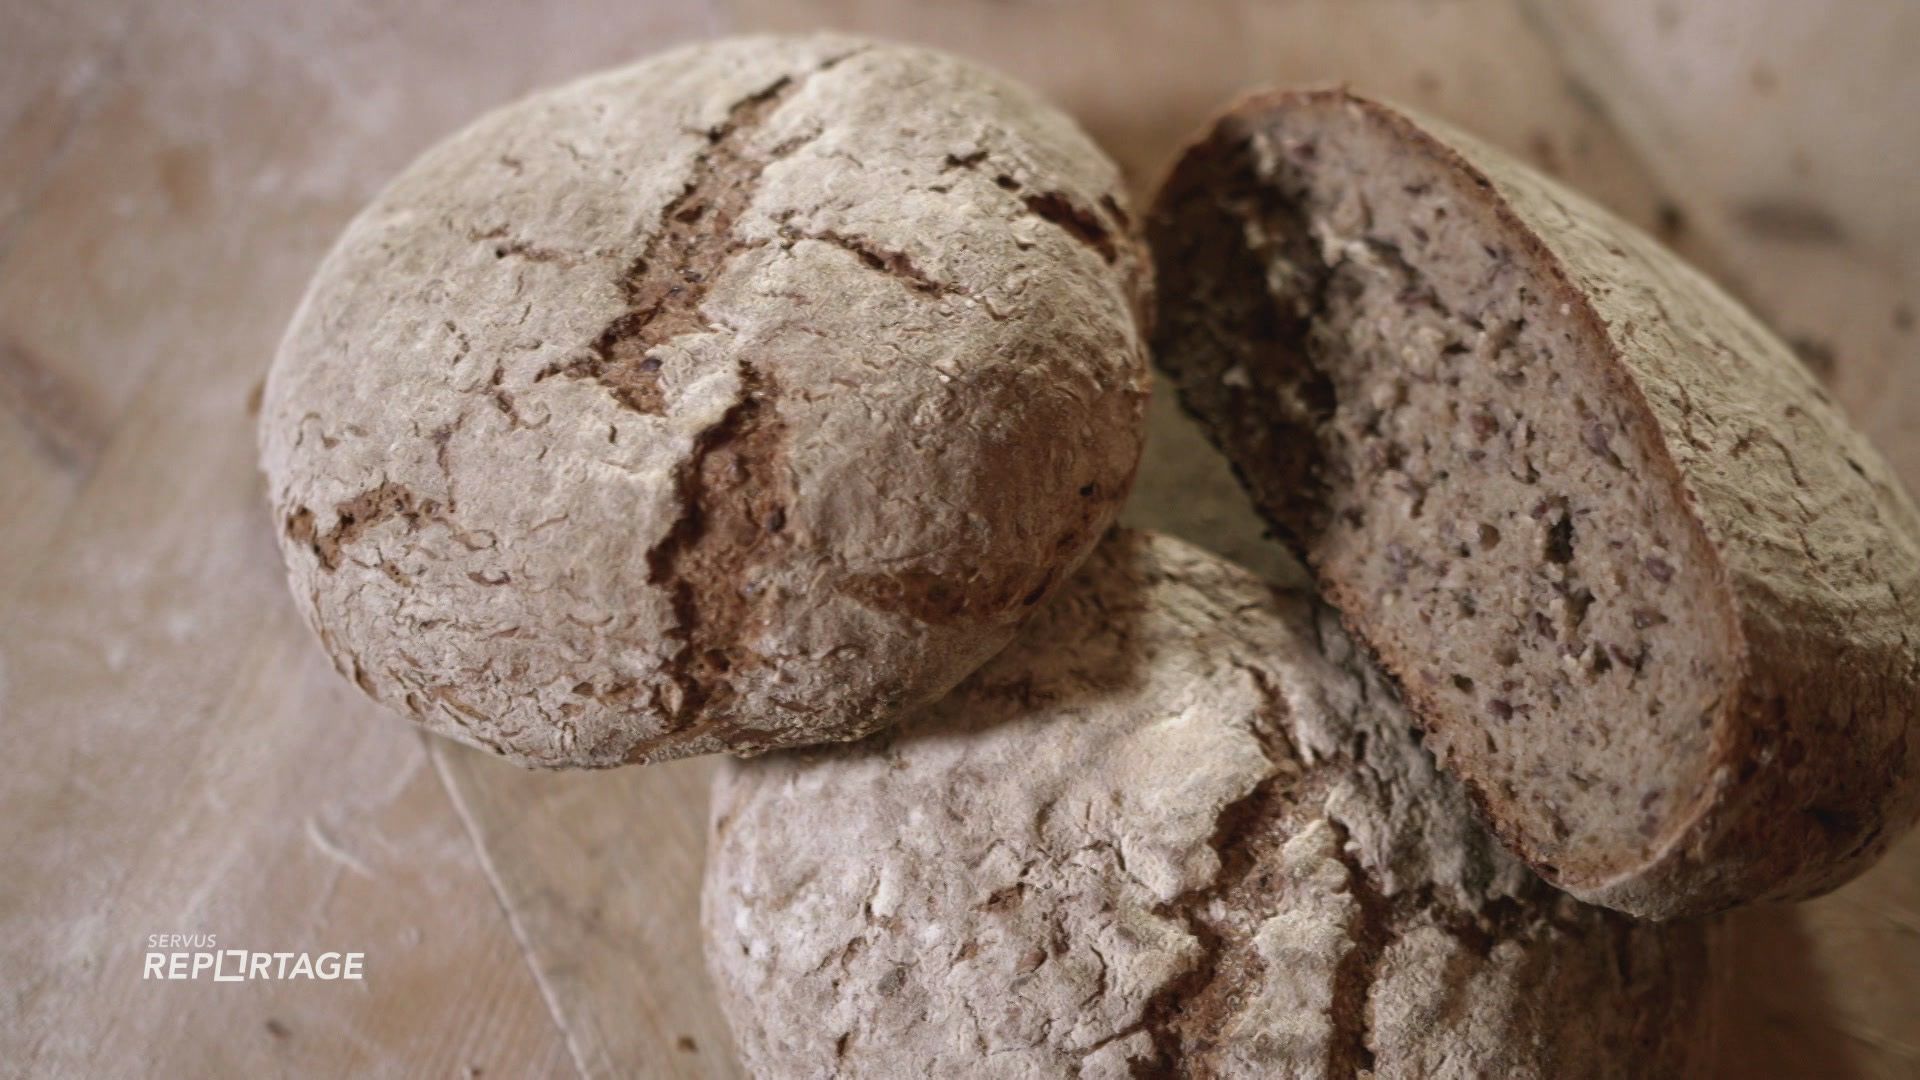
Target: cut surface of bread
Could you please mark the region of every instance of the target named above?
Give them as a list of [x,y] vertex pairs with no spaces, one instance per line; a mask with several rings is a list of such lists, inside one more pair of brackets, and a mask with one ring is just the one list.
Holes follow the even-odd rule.
[[[1232,460],[1261,509],[1303,556],[1330,598],[1401,682],[1441,759],[1464,778],[1500,833],[1544,874],[1581,896],[1647,915],[1668,915],[1829,888],[1871,859],[1913,817],[1913,749],[1905,732],[1913,698],[1914,512],[1887,471],[1780,346],[1724,297],[1635,232],[1494,151],[1338,90],[1256,98],[1228,114],[1175,168],[1149,222],[1164,292],[1156,351],[1189,407]],[[1822,702],[1806,664],[1847,657],[1836,697]],[[1786,640],[1805,627],[1809,651],[1789,656]],[[1838,537],[1834,512],[1854,518],[1852,538]]]

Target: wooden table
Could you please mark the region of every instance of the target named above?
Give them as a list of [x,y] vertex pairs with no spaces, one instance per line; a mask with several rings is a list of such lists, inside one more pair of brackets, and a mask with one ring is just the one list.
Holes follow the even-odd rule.
[[[1727,282],[1788,337],[1920,488],[1920,188],[1920,6],[1901,0],[1822,5],[1786,0],[1246,0],[885,3],[880,0],[589,0],[574,4],[260,0],[255,3],[8,0],[0,8],[0,725],[9,751],[0,782],[0,1074],[733,1075],[728,1038],[704,980],[694,918],[708,761],[585,776],[530,774],[419,735],[335,678],[288,603],[253,460],[252,411],[263,371],[309,272],[349,215],[416,152],[478,111],[545,84],[700,36],[752,28],[844,27],[939,44],[1002,66],[1053,93],[1121,160],[1143,193],[1182,137],[1243,86],[1336,79],[1424,106],[1523,154],[1656,231]],[[1866,877],[1820,902],[1734,917],[1724,1076],[1920,1077],[1920,836]],[[1285,572],[1215,459],[1163,401],[1131,520],[1180,532],[1272,572]],[[357,983],[143,983],[148,934],[212,933],[225,948],[364,950],[369,978]]]

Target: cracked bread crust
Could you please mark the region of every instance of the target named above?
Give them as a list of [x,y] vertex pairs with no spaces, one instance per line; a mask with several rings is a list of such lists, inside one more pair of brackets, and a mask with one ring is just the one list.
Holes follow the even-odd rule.
[[492,114],[426,153],[356,219],[320,269],[282,345],[265,390],[260,448],[295,598],[339,669],[370,695],[431,729],[531,766],[596,766],[859,737],[936,698],[999,649],[1094,545],[1129,491],[1142,440],[1149,266],[1134,236],[1118,171],[1069,120],[1014,83],[943,54],[834,36],[736,38],[693,46],[531,97]]
[[[1233,461],[1260,508],[1311,565],[1327,595],[1395,675],[1446,767],[1462,776],[1503,840],[1557,884],[1586,900],[1652,918],[1709,912],[1755,900],[1803,898],[1838,886],[1871,865],[1920,815],[1920,607],[1920,517],[1895,476],[1786,348],[1734,302],[1643,234],[1514,160],[1442,125],[1336,90],[1259,95],[1232,109],[1182,157],[1148,222],[1165,289],[1158,355],[1181,395]],[[1313,345],[1324,308],[1248,322],[1258,333],[1239,333],[1215,317],[1238,302],[1288,311],[1306,286],[1283,266],[1332,268],[1353,254],[1391,262],[1414,287],[1401,301],[1485,318],[1489,333],[1456,343],[1402,339],[1402,374],[1425,380],[1424,364],[1471,375],[1497,366],[1492,312],[1517,292],[1531,305],[1521,329],[1551,362],[1531,374],[1585,379],[1557,390],[1521,383],[1491,412],[1456,387],[1458,424],[1427,424],[1414,437],[1491,446],[1553,418],[1566,432],[1540,449],[1533,512],[1475,528],[1469,519],[1442,564],[1341,521],[1332,508],[1358,488],[1350,471],[1326,467],[1330,418],[1369,403],[1339,399],[1338,383],[1356,355]],[[1540,561],[1561,591],[1558,609],[1514,610],[1512,627],[1482,642],[1486,591],[1465,589],[1460,616],[1418,620],[1405,600],[1454,586],[1516,529],[1540,531]],[[1264,264],[1232,288],[1207,275],[1227,260],[1192,240],[1235,211],[1217,196],[1217,172],[1250,161],[1267,209],[1307,216],[1289,227],[1313,240],[1281,255],[1246,218],[1244,248]],[[1378,471],[1411,493],[1411,508],[1373,500],[1368,512],[1402,516],[1401,536],[1445,531],[1448,470],[1455,490],[1486,485],[1470,467],[1409,468],[1385,440]],[[1539,716],[1589,741],[1530,761],[1502,742],[1531,720],[1501,680],[1569,685],[1572,695]],[[1346,164],[1361,178],[1336,206],[1307,210],[1276,181]],[[1607,679],[1660,681],[1665,715],[1591,705],[1579,689]],[[1582,586],[1568,571],[1603,544],[1635,552]],[[1665,536],[1603,506],[1610,489],[1640,500]],[[1557,636],[1562,654],[1535,659],[1510,644]],[[1632,756],[1645,760],[1599,784],[1584,776]],[[1563,737],[1542,727],[1515,741],[1537,749]],[[1603,487],[1564,486],[1583,467],[1605,478]],[[1384,390],[1373,403],[1390,415],[1406,398]],[[1558,818],[1579,797],[1607,805]],[[1444,509],[1416,526],[1422,503]],[[1339,157],[1375,145],[1365,163]],[[1381,589],[1385,572],[1410,590]]]
[[755,1076],[1250,1077],[1683,1076],[1705,1046],[1706,932],[1700,923],[1639,924],[1552,892],[1475,825],[1457,786],[1434,769],[1390,687],[1341,631],[1333,614],[1304,592],[1276,589],[1209,554],[1164,537],[1117,530],[1013,645],[922,716],[857,745],[802,750],[724,765],[715,782],[703,914],[709,962],[747,1070]]

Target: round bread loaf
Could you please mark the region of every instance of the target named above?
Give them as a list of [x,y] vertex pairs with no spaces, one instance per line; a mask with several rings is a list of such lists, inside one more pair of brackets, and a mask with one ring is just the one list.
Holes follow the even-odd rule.
[[868,741],[725,764],[715,782],[703,916],[710,964],[748,1073],[763,1077],[1334,1077],[1686,1076],[1705,1043],[1706,940],[1700,923],[1639,924],[1549,890],[1477,827],[1454,782],[1436,772],[1391,690],[1320,605],[1174,540],[1116,531],[1017,642],[926,713]]
[[1750,901],[1811,896],[1859,874],[1910,826],[1920,805],[1920,516],[1890,470],[1787,349],[1730,299],[1644,235],[1512,159],[1441,126],[1336,90],[1258,96],[1231,111],[1183,157],[1157,199],[1149,228],[1164,290],[1156,352],[1189,407],[1231,459],[1263,512],[1304,557],[1327,595],[1398,681],[1443,765],[1460,775],[1503,839],[1548,878],[1581,898],[1652,918],[1703,913]]
[[536,95],[492,114],[422,156],[355,220],[320,269],[282,345],[265,391],[261,452],[295,597],[338,666],[369,694],[437,731],[533,766],[598,766],[858,737],[939,696],[1001,647],[1095,543],[1128,491],[1141,447],[1146,366],[1139,320],[1150,285],[1115,166],[1064,116],[1002,77],[938,53],[829,36],[717,40]]

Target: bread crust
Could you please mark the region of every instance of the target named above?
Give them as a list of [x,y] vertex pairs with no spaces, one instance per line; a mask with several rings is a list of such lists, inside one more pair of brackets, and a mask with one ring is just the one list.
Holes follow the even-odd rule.
[[[1284,109],[1347,109],[1394,130],[1405,150],[1447,171],[1536,271],[1535,278],[1606,361],[1605,377],[1642,423],[1659,484],[1698,532],[1715,564],[1690,570],[1706,575],[1724,606],[1734,670],[1713,725],[1704,786],[1650,857],[1592,873],[1550,866],[1518,828],[1497,792],[1477,786],[1476,800],[1507,843],[1562,888],[1591,902],[1654,918],[1705,913],[1752,901],[1804,898],[1834,888],[1870,866],[1920,816],[1920,742],[1910,731],[1920,704],[1920,516],[1896,477],[1787,348],[1732,299],[1638,230],[1516,160],[1436,121],[1337,89],[1259,94],[1236,105],[1187,151],[1174,176],[1218,149],[1218,143]],[[1406,686],[1416,713],[1429,728],[1472,728],[1426,687]],[[1321,582],[1363,638],[1371,638],[1366,598],[1339,580]],[[1178,228],[1164,188],[1149,233]]]
[[1308,592],[1273,588],[1214,556],[1162,536],[1116,531],[1016,643],[922,716],[865,742],[728,763],[715,781],[703,914],[710,965],[747,1070],[757,1076],[1612,1076],[1687,1076],[1708,1048],[1706,930],[1701,923],[1641,924],[1553,893],[1474,824],[1458,786],[1432,766],[1389,685]]
[[731,39],[695,45],[533,96],[487,116],[423,155],[354,221],[318,272],[282,344],[264,393],[260,449],[294,596],[339,669],[370,695],[434,730],[531,766],[596,766],[857,737],[938,696],[1000,648],[1097,540],[1129,490],[1142,441],[1149,264],[1133,236],[1118,170],[1071,122],[1018,84],[940,53],[829,35]]

